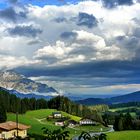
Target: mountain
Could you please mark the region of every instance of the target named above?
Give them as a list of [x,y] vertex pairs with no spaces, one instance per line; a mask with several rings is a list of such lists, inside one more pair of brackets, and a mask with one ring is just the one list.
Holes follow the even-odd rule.
[[82,100],[78,100],[75,102],[86,105],[90,105],[105,104],[109,104],[107,105],[114,104],[122,103],[135,102],[140,102],[140,91],[136,91],[138,92],[135,92],[119,96],[108,98],[103,98],[105,99],[99,98],[89,98]]
[[104,104],[110,104],[106,99],[98,98],[86,98],[88,99],[78,100],[75,102],[81,104],[86,105],[91,105]]
[[15,90],[17,93],[32,94],[43,95],[48,96],[53,95],[57,95],[59,94],[57,90],[56,91],[53,87],[49,87],[48,85],[36,82],[30,79],[28,79],[28,78],[13,71],[3,71],[5,72],[0,72],[0,87],[3,87],[4,88],[12,91],[13,89],[13,94]]
[[140,102],[140,91],[138,91],[124,95],[114,97],[110,98],[110,100],[111,102],[116,104],[117,103],[121,103],[134,102]]

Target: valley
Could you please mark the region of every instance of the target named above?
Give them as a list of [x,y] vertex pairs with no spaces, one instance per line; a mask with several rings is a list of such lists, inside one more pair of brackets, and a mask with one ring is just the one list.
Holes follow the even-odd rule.
[[[140,118],[140,93],[139,91],[120,96],[113,97],[109,98],[89,98],[81,100],[71,100],[67,97],[58,95],[56,96],[50,96],[52,92],[45,89],[44,88],[51,89],[46,85],[42,85],[41,83],[37,83],[21,75],[17,74],[13,72],[7,72],[0,75],[1,82],[0,93],[0,102],[1,106],[0,110],[2,113],[2,117],[1,121],[9,121],[16,122],[17,120],[16,112],[18,112],[18,123],[20,123],[29,126],[28,135],[31,138],[37,140],[41,137],[45,137],[42,127],[48,130],[52,133],[58,130],[65,131],[69,132],[69,139],[77,140],[77,139],[83,132],[87,132],[91,135],[99,135],[103,133],[107,135],[107,140],[121,140],[119,139],[129,140],[130,138],[134,140],[138,140],[140,129],[140,124],[139,126]],[[13,85],[22,85],[24,89],[15,87]],[[45,96],[40,94],[42,94],[43,88],[46,92]],[[25,89],[29,91],[29,92],[25,94]],[[41,90],[40,93],[36,93],[37,90]],[[54,114],[60,116],[55,118]],[[33,88],[36,84],[36,89]],[[12,83],[13,88],[11,86],[11,81]],[[115,137],[115,139],[112,138]]]

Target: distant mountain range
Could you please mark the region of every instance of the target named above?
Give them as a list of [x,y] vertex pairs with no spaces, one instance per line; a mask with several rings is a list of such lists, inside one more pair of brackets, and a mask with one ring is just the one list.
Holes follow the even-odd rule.
[[[55,88],[51,87],[48,86],[48,85],[33,81],[34,80],[28,79],[28,78],[13,71],[3,71],[5,72],[0,72],[0,87],[12,94],[14,94],[18,97],[23,98],[28,97],[26,98],[31,98],[33,97],[38,99],[39,98],[49,99],[55,96],[59,95],[59,93]],[[70,94],[68,94],[64,95],[74,101],[75,99],[76,101],[74,102],[86,105],[90,105],[105,104],[115,104],[119,103],[136,102],[140,102],[140,91],[139,91],[128,94],[114,97],[106,98],[93,98],[81,99],[81,97],[79,96],[73,96]]]
[[28,78],[13,71],[3,71],[5,72],[0,72],[0,87],[7,89],[10,93],[16,94],[17,96],[26,97],[35,97],[36,95],[37,99],[39,97],[46,97],[50,96],[59,95],[58,91],[52,87],[49,87],[48,85],[36,82],[30,79],[28,79]]
[[108,98],[103,98],[105,99],[101,98],[89,98],[81,100],[78,100],[75,102],[86,105],[90,105],[105,104],[109,104],[107,105],[114,104],[122,103],[135,102],[140,102],[140,91],[136,91],[138,92],[135,92],[119,96]]

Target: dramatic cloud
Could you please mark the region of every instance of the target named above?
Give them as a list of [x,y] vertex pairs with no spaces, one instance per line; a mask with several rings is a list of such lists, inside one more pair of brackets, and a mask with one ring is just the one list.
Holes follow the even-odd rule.
[[94,1],[90,0],[86,1],[79,1],[76,3],[70,3],[65,5],[61,4],[59,6],[53,4],[40,6],[39,3],[30,4],[24,1],[24,6],[21,1],[20,4],[13,4],[20,2],[16,0],[12,0],[10,5],[13,7],[7,8],[6,6],[1,8],[0,13],[0,57],[3,62],[1,63],[0,68],[2,69],[6,68],[7,69],[13,68],[28,76],[35,77],[42,76],[49,77],[48,82],[57,84],[65,89],[70,86],[76,93],[83,92],[87,92],[91,93],[97,91],[93,89],[100,87],[103,91],[105,86],[107,92],[109,88],[112,90],[118,90],[121,84],[124,87],[129,87],[126,85],[136,84],[140,84],[139,80],[140,70],[139,64],[140,58],[139,54],[140,52],[140,19],[139,15],[140,11],[140,4],[138,1],[126,0],[110,0]]

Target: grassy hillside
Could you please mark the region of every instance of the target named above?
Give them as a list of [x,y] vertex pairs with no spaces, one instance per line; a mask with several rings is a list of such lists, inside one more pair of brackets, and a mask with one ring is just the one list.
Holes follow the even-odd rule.
[[[19,122],[25,124],[29,125],[31,126],[31,130],[30,128],[29,133],[43,134],[42,133],[41,128],[44,127],[48,128],[48,129],[52,130],[60,128],[59,126],[56,126],[49,122],[48,123],[46,122],[41,121],[41,120],[46,118],[48,116],[52,114],[52,112],[56,112],[58,110],[50,109],[43,109],[41,110],[29,111],[25,114],[23,115],[19,115]],[[77,121],[81,119],[80,117],[75,116],[68,114],[64,112],[61,113],[65,116],[69,116],[72,120],[73,119]],[[12,113],[8,113],[8,120],[16,121],[16,115]],[[73,129],[70,129],[70,131],[73,131]]]
[[111,109],[108,110],[112,112],[117,112],[125,114],[125,113],[129,112],[133,118],[136,118],[137,116],[136,112],[138,112],[136,111],[140,112],[140,107],[132,106],[128,107],[123,107]]
[[122,132],[118,132],[108,133],[107,136],[107,140],[140,140],[140,131],[120,131]]
[[[21,115],[19,115],[19,122],[25,124],[30,125],[31,127],[28,132],[28,133],[33,134],[31,133],[39,134],[43,134],[41,129],[44,127],[48,128],[50,130],[55,130],[60,128],[59,126],[55,126],[54,123],[54,121],[48,121],[47,122],[46,117],[52,114],[52,112],[56,112],[58,110],[52,109],[43,109],[41,110],[29,111],[25,114]],[[103,128],[103,131],[107,131],[109,129],[101,125],[97,125],[99,126],[93,126],[89,127],[85,126],[73,128],[66,128],[66,130],[70,131],[70,137],[73,137],[75,135],[79,135],[83,130],[86,131],[96,131],[94,132],[100,131],[100,128]],[[82,118],[72,115],[71,115],[65,112],[62,112],[63,116],[65,116],[69,117],[74,120],[77,121],[78,121]],[[16,121],[16,115],[12,113],[9,113],[7,114],[8,120],[15,121]]]

